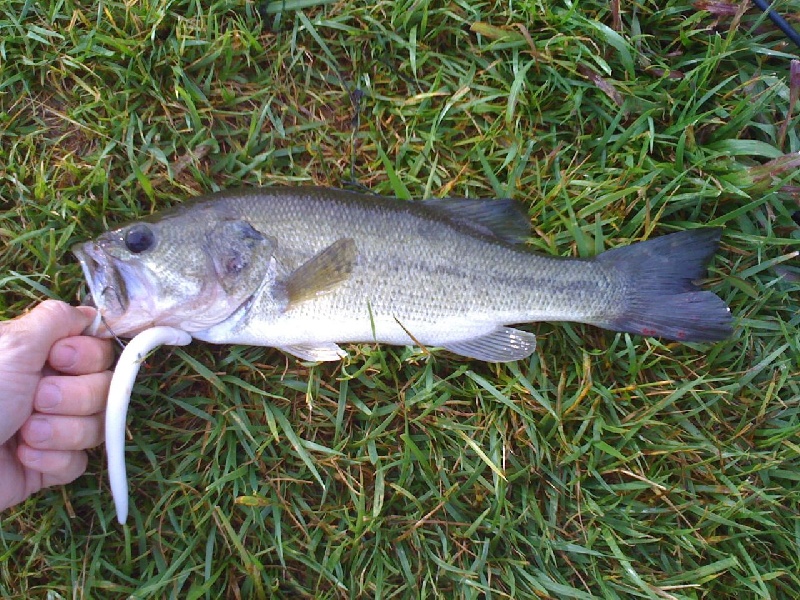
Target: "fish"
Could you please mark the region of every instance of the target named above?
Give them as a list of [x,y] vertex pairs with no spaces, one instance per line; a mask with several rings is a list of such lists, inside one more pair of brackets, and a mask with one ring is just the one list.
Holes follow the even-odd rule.
[[204,196],[115,229],[73,247],[101,319],[93,333],[105,337],[132,337],[153,327],[171,327],[204,342],[274,347],[305,361],[335,361],[347,356],[341,344],[374,343],[440,348],[470,359],[492,362],[522,361],[536,350],[536,334],[518,326],[541,321],[581,322],[610,330],[683,342],[714,342],[730,337],[733,331],[731,310],[719,296],[698,286],[719,246],[722,230],[714,227],[693,228],[607,250],[591,258],[571,258],[535,253],[524,243],[530,234],[530,218],[518,202],[508,199],[440,198],[411,201],[322,187],[268,187],[230,190]]
[[339,344],[365,342],[440,347],[466,357],[494,363],[527,359],[536,349],[536,335],[515,325],[550,320],[582,322],[617,331],[689,342],[712,342],[728,338],[733,332],[731,312],[720,297],[697,286],[720,242],[720,228],[699,227],[611,249],[590,258],[568,258],[535,253],[526,246],[531,222],[520,204],[509,199],[486,200],[459,198],[431,199],[415,202],[318,187],[239,189],[208,195],[120,227],[73,247],[89,287],[89,304],[96,306],[98,317],[86,333],[102,337],[132,338],[121,354],[110,385],[105,424],[109,482],[119,522],[125,524],[129,507],[125,452],[125,420],[133,383],[145,355],[160,345],[185,345],[194,340],[276,347],[305,361],[334,361],[348,356]]

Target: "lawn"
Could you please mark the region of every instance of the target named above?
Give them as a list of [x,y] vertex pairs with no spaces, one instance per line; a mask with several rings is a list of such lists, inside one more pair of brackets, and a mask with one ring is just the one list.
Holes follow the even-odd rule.
[[[240,186],[317,184],[417,199],[431,196],[514,197],[530,212],[532,250],[566,256],[591,256],[604,249],[700,225],[724,226],[722,245],[704,284],[725,299],[735,315],[735,335],[722,343],[685,345],[568,324],[531,324],[540,344],[531,359],[503,365],[467,361],[441,350],[351,344],[347,360],[331,364],[304,363],[273,349],[201,344],[155,352],[141,371],[129,413],[128,462],[133,506],[127,527],[116,522],[101,448],[91,452],[88,474],[63,489],[52,489],[2,514],[0,526],[0,595],[4,598],[709,598],[797,598],[800,583],[800,228],[791,217],[800,207],[800,64],[789,70],[799,50],[758,10],[739,3],[674,0],[661,2],[422,0],[241,2],[170,0],[4,0],[0,5],[0,319],[12,318],[48,296],[78,303],[84,285],[70,247],[113,226],[210,191]],[[776,9],[798,26],[798,0],[777,0]]]

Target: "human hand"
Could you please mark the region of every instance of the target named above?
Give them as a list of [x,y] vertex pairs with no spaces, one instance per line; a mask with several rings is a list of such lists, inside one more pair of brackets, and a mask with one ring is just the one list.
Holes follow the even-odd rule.
[[0,511],[20,502],[44,488],[69,483],[85,472],[87,461],[86,449],[100,444],[103,436],[103,419],[111,373],[108,369],[114,360],[111,341],[79,335],[93,321],[96,311],[90,307],[73,307],[63,302],[47,300],[19,318],[0,323]]

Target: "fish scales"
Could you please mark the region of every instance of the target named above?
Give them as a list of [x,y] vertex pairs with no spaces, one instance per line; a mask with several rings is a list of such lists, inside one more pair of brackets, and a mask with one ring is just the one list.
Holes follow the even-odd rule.
[[[350,279],[333,292],[293,308],[276,321],[269,321],[274,335],[287,335],[298,327],[298,322],[307,323],[303,336],[307,338],[322,325],[336,322],[343,335],[348,331],[358,339],[371,334],[373,323],[390,329],[391,333],[376,332],[376,337],[406,343],[411,342],[401,325],[416,339],[435,344],[452,339],[453,327],[447,320],[454,318],[469,324],[462,326],[466,338],[474,330],[491,331],[499,320],[510,323],[570,318],[597,319],[606,316],[625,292],[624,283],[605,267],[588,261],[565,261],[528,252],[524,246],[511,246],[487,235],[480,235],[448,219],[432,215],[421,206],[392,199],[377,199],[370,202],[346,192],[331,202],[329,190],[300,193],[290,189],[287,193],[232,195],[225,199],[223,211],[230,217],[248,218],[255,228],[278,239],[277,258],[288,273],[338,239],[352,236],[360,253]],[[431,331],[440,323],[448,323],[441,333]]]
[[529,222],[510,201],[452,199],[412,202],[323,188],[266,188],[217,193],[105,234],[97,240],[75,247],[93,296],[108,326],[116,335],[131,335],[156,324],[180,328],[205,341],[276,346],[307,360],[334,360],[344,354],[336,344],[347,342],[419,343],[486,360],[515,360],[529,355],[535,347],[534,334],[507,327],[514,324],[547,320],[585,322],[615,330],[689,341],[713,341],[731,334],[731,313],[717,296],[696,287],[721,237],[719,230],[707,228],[686,231],[608,251],[588,260],[537,255],[520,242]]

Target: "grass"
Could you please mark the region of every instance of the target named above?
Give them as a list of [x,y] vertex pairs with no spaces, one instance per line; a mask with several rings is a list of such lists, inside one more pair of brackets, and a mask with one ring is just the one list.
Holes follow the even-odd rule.
[[[707,284],[728,302],[737,318],[734,338],[712,345],[679,345],[564,324],[532,324],[540,343],[531,360],[507,365],[474,363],[440,352],[428,356],[415,348],[352,346],[342,364],[310,366],[269,348],[203,345],[156,353],[141,372],[132,403],[128,457],[134,505],[128,527],[116,525],[101,450],[92,451],[88,474],[64,489],[50,490],[3,514],[0,529],[0,594],[5,598],[326,598],[387,597],[532,598],[795,598],[800,585],[800,352],[797,260],[800,232],[791,217],[799,207],[797,82],[789,77],[796,52],[761,14],[734,3],[646,2],[616,3],[292,0],[257,3],[170,1],[4,1],[0,12],[0,318],[12,318],[47,296],[77,301],[82,275],[68,247],[117,224],[207,191],[242,185],[283,184],[355,185],[401,197],[511,195],[527,205],[532,219],[531,248],[575,257],[701,223],[725,226],[725,236]],[[786,16],[798,14],[797,0],[779,0],[774,8]]]

